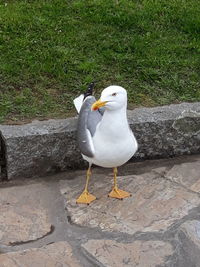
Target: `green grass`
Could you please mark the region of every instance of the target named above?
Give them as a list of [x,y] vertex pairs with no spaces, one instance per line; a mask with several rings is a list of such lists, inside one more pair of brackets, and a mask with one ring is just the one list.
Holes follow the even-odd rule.
[[112,84],[117,84],[125,87],[128,91],[130,107],[139,106],[152,106],[185,101],[200,101],[200,6],[198,0],[109,0],[34,0],[12,0],[0,1],[0,121],[15,121],[33,118],[66,117],[74,112],[72,99],[84,91],[89,82],[97,80],[96,90],[97,96],[102,89]]

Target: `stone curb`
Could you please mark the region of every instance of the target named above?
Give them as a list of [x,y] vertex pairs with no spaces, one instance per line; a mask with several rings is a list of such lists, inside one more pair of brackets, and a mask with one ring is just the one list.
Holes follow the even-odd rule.
[[[1,166],[0,178],[6,171],[6,178],[11,179],[18,177],[27,177],[40,176],[75,168],[81,168],[86,165],[82,158],[76,144],[76,126],[77,118],[67,118],[67,119],[40,121],[33,121],[32,123],[18,126],[6,125],[0,125],[1,139],[0,160],[2,167]],[[142,159],[165,158],[179,155],[200,153],[200,102],[195,103],[185,103],[159,107],[149,108],[138,108],[128,112],[129,123],[139,143],[139,149],[133,159]]]

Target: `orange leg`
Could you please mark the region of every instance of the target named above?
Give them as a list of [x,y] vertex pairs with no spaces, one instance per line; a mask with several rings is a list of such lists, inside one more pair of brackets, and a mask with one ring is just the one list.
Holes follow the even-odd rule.
[[76,203],[81,204],[88,204],[88,205],[93,201],[97,198],[96,197],[88,192],[88,186],[89,180],[91,176],[91,167],[89,167],[87,171],[86,182],[85,188],[81,195],[80,195],[76,201]]
[[120,199],[122,200],[123,198],[130,197],[131,195],[131,194],[125,191],[118,189],[117,182],[117,174],[118,172],[116,166],[114,169],[113,167],[114,181],[114,185],[112,190],[109,194],[108,196],[114,198]]

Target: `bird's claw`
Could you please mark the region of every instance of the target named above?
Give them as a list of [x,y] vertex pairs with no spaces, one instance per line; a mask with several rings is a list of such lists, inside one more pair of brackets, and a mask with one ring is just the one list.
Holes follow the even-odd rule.
[[96,197],[88,192],[89,191],[83,191],[83,192],[78,198],[76,201],[77,204],[85,204],[89,205],[90,203],[96,199]]
[[130,197],[131,195],[131,194],[125,191],[121,190],[116,187],[115,186],[109,194],[108,197],[116,198],[122,200],[127,197]]

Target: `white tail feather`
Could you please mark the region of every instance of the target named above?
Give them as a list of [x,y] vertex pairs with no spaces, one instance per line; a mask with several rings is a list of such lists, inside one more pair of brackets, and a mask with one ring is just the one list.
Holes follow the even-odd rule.
[[81,95],[73,100],[73,102],[78,113],[80,112],[81,107],[83,103],[84,96],[82,93]]

